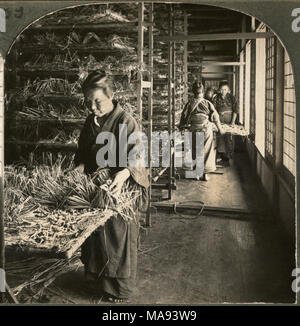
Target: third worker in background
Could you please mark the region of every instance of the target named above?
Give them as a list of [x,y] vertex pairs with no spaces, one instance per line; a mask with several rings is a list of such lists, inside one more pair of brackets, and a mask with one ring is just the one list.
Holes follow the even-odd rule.
[[[231,93],[228,83],[222,82],[219,88],[219,93],[214,97],[213,102],[216,109],[219,114],[220,122],[224,124],[234,125],[237,117],[238,111],[238,105],[235,97]],[[229,165],[229,160],[233,158],[234,148],[234,139],[232,134],[228,134],[220,135],[219,133],[217,140],[217,151],[222,160],[225,165]]]

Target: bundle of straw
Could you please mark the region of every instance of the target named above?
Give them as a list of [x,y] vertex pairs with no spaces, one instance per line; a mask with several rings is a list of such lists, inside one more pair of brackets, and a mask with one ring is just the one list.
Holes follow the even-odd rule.
[[58,35],[53,32],[52,33],[48,32],[46,32],[44,33],[34,34],[33,37],[34,40],[37,45],[41,45],[49,47],[54,47],[59,46],[62,42],[62,37]]
[[106,23],[117,22],[124,23],[132,21],[137,19],[137,7],[136,2],[132,4],[123,4],[119,5],[111,4],[94,5],[84,6],[80,6],[73,8],[69,9],[61,10],[53,14],[47,16],[39,20],[35,25],[38,26],[50,24],[70,24],[70,22],[79,24],[82,23],[84,24],[88,22],[91,23]]
[[79,253],[76,253],[72,258],[68,259],[47,258],[41,257],[33,257],[10,261],[7,261],[6,268],[7,277],[13,277],[18,284],[13,289],[14,294],[20,297],[26,290],[31,301],[39,299],[46,287],[53,283],[57,277],[74,270],[77,270],[81,265],[79,258]]
[[[4,183],[6,200],[5,205],[5,211],[6,231],[9,235],[10,243],[18,243],[18,245],[42,248],[56,247],[62,252],[62,247],[72,239],[76,238],[84,232],[90,223],[95,226],[99,222],[93,220],[93,216],[99,216],[99,212],[105,212],[109,210],[117,214],[126,221],[135,220],[137,223],[136,210],[141,204],[141,192],[139,186],[127,180],[124,185],[119,196],[114,196],[109,187],[112,181],[112,176],[109,169],[101,169],[90,176],[85,175],[77,171],[73,170],[66,174],[62,167],[62,159],[58,158],[51,166],[46,165],[36,166],[29,169],[19,166],[5,168],[5,178]],[[79,221],[86,217],[84,228]]]
[[43,54],[36,55],[28,61],[24,63],[24,69],[29,70],[42,70],[46,71],[49,70],[53,71],[58,70],[68,70],[68,71],[72,70],[77,69],[80,62],[80,58],[76,51],[74,54],[69,51],[65,54],[45,55],[41,55]]
[[57,104],[46,103],[40,102],[36,107],[27,105],[22,106],[22,109],[16,113],[18,117],[19,116],[23,118],[34,118],[65,119],[72,118],[75,119],[81,119],[87,116],[88,112],[83,105],[75,105],[71,103],[69,105]]
[[[236,125],[222,124],[222,128],[225,132],[226,133],[234,135],[243,136],[245,136],[244,137],[249,135],[249,132],[246,131],[244,127],[245,126],[240,125]],[[217,132],[218,130],[216,126],[214,124],[213,129],[213,130]]]
[[97,12],[91,13],[87,14],[89,15],[78,15],[74,17],[77,23],[83,22],[85,23],[88,22],[102,23],[121,22],[131,22],[122,14],[114,11],[107,7],[102,8],[100,7]]
[[109,43],[112,48],[116,48],[122,50],[126,50],[131,52],[135,51],[135,47],[132,41],[127,37],[121,37],[117,35],[113,35],[110,39],[109,37]]
[[31,81],[28,80],[25,85],[22,89],[19,95],[22,95],[25,99],[32,95],[39,95],[56,94],[73,95],[81,92],[81,86],[78,81],[71,83],[64,79],[58,78],[50,78],[42,80],[36,78],[35,80]]

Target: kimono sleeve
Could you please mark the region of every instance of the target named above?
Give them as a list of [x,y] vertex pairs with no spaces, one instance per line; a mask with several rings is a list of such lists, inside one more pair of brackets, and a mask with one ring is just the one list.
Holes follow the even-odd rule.
[[75,166],[77,166],[81,164],[85,164],[85,161],[89,153],[88,152],[88,147],[87,145],[89,141],[90,119],[91,121],[90,115],[86,120],[80,134],[78,142],[78,148],[75,154],[74,158],[74,162]]
[[212,103],[217,111],[218,111],[217,106],[218,102],[217,104],[218,100],[218,94],[216,94],[212,100]]
[[[149,172],[147,168],[146,168],[144,164],[139,164],[136,166],[132,166],[127,160],[127,167],[133,180],[138,184],[144,187],[144,188],[148,188],[150,184],[149,176]],[[144,150],[143,142],[141,143],[140,139],[136,139],[136,143],[131,144],[127,143],[127,158],[130,156],[135,156],[138,158],[142,158]],[[138,125],[135,119],[129,115],[127,113],[121,123],[126,124],[127,128],[127,140],[129,140],[130,136],[134,133],[138,134],[140,130]]]
[[189,115],[190,103],[187,103],[184,108],[182,112],[180,121],[179,126],[179,128],[183,128],[185,126],[189,124]]
[[235,96],[232,95],[231,99],[232,101],[232,110],[233,112],[238,114],[238,104],[236,99]]
[[210,120],[214,122],[215,122],[219,121],[219,115],[216,109],[215,108],[214,104],[212,102],[208,101],[208,104],[210,112]]

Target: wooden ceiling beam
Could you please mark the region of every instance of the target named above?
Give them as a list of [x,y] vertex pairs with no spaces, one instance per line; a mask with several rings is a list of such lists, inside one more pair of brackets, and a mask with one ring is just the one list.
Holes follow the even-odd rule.
[[[202,27],[198,26],[193,27],[189,26],[189,35],[199,35],[211,33],[219,33],[232,32],[230,33],[238,32],[238,28],[234,26],[230,27],[223,27],[211,29],[206,29]],[[201,31],[201,34],[198,33]]]
[[243,33],[227,33],[213,34],[209,34],[187,35],[188,36],[180,35],[176,35],[171,37],[169,36],[161,36],[157,38],[157,40],[162,41],[168,41],[172,42],[181,41],[190,41],[188,42],[197,41],[208,41],[229,40],[248,39],[252,39],[265,38],[274,37],[274,34],[272,32],[258,33],[253,32],[245,33],[247,32]]
[[[218,51],[214,51],[208,52],[210,51],[204,51],[202,52],[195,49],[191,50],[193,51],[188,51],[188,55],[190,59],[198,57],[208,57],[210,58],[215,57],[220,58],[222,57],[227,58],[236,57],[236,55],[233,51],[231,52],[227,52],[226,50],[222,51],[223,50]],[[237,61],[235,60],[227,60],[230,61]],[[224,61],[226,61],[225,59]]]
[[[221,12],[219,11],[228,12],[233,12],[225,8],[210,6],[206,6],[194,4],[183,4],[182,7],[182,9],[186,10],[188,12],[194,12],[198,11],[203,12],[212,12],[216,11]],[[234,11],[233,13],[235,13]]]
[[208,15],[210,16],[203,15],[199,16],[194,15],[190,15],[188,18],[189,22],[191,20],[212,20],[219,21],[230,20],[230,21],[234,20],[238,20],[239,17],[235,17],[234,15],[228,16],[230,15],[225,16],[220,14],[221,15],[214,15],[216,16]]
[[203,75],[207,74],[208,75],[232,75],[235,73],[233,72],[223,72],[225,71],[219,72],[206,71],[208,72],[204,71],[202,71],[201,75],[202,74]]
[[188,63],[188,66],[195,67],[202,66],[200,67],[206,66],[204,67],[211,66],[238,66],[245,65],[245,63],[243,62],[221,62],[215,61],[217,62],[209,61],[203,61],[200,63]]

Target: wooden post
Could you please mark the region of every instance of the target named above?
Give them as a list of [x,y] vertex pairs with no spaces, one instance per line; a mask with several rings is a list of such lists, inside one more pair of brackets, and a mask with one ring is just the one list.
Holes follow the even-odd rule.
[[[4,205],[3,186],[3,174],[1,170],[0,183],[0,269],[5,270],[5,250],[4,231],[4,220],[3,211]],[[4,302],[4,293],[0,293],[0,303],[3,302]],[[2,165],[3,163],[1,161],[1,168],[2,170]],[[1,147],[1,151],[3,150]],[[2,274],[0,271],[0,275]],[[0,281],[1,283],[1,279]]]
[[255,32],[256,26],[256,22],[255,17],[251,17],[251,32]]
[[[173,58],[172,53],[173,55],[172,46],[173,48],[171,41],[169,41],[168,44],[168,131],[170,135],[172,132],[172,113],[173,103],[172,99],[173,75],[173,71],[172,62]],[[172,191],[172,178],[173,174],[172,155],[172,147],[170,143],[169,159],[168,180],[168,199],[171,199]],[[168,26],[168,34],[171,38],[172,34],[172,5],[168,5],[170,6],[168,19],[169,17]]]
[[[152,101],[153,95],[153,3],[149,3],[149,25],[148,30],[149,52],[148,57],[149,75],[149,79],[151,86],[148,91],[148,162],[149,166],[150,182],[152,182],[152,142],[153,110],[153,99]],[[148,208],[146,218],[146,226],[150,228],[152,224],[151,217],[151,198],[152,196],[151,187],[150,185],[148,195]]]
[[[172,48],[171,46],[172,54],[172,133],[174,133],[175,129],[175,123],[176,103],[176,99],[175,95],[176,89],[176,59],[175,46],[175,42],[172,42]],[[175,140],[174,140],[172,141],[171,142],[171,146],[173,149],[173,153],[171,153],[172,174],[172,178],[176,177],[175,176],[175,166],[174,157],[175,159],[174,148]],[[174,37],[175,33],[175,26],[174,11],[172,6],[171,8],[171,22],[172,34]],[[172,183],[173,181],[175,179],[172,179]]]
[[[240,66],[239,67],[239,111],[240,121],[243,125],[245,120],[244,113],[244,76],[245,70],[243,65],[242,65]],[[244,53],[245,49],[240,52],[240,62],[243,62],[244,60]]]
[[[144,41],[144,4],[143,2],[139,2],[138,7],[138,63],[141,69],[143,63],[143,59],[144,53],[143,49]],[[143,84],[143,72],[139,70],[139,80],[137,94],[137,106],[140,126],[142,127],[142,103],[143,87],[142,82]]]
[[[4,104],[3,100],[4,96],[4,82],[3,78],[4,68],[4,60],[0,54],[0,112],[0,120],[1,118],[0,127],[0,131],[1,135],[0,140],[1,141],[0,146],[0,152],[1,150],[0,159],[0,268],[5,271],[5,251],[4,230],[4,201],[3,189],[4,167],[4,159],[3,155],[4,147]],[[4,302],[4,293],[0,293],[0,302]]]
[[[235,95],[238,99],[239,102],[239,91],[238,93],[239,87],[240,73],[240,69],[238,66],[236,70],[235,68],[235,84],[236,86],[235,91]],[[239,57],[239,40],[237,40],[236,43],[236,52],[235,56],[236,60],[237,61]]]
[[234,65],[232,73],[232,89],[234,93],[235,96],[236,94],[235,92],[236,88],[236,68]]
[[[244,14],[242,18],[241,28],[241,32],[244,33],[246,32],[246,17]],[[241,48],[243,49],[245,47],[246,41],[247,40],[243,39],[241,41]]]
[[[184,94],[183,98],[184,104],[186,104],[188,100],[188,41],[186,40],[184,40],[184,57],[183,68],[184,76],[183,74],[184,86]],[[184,12],[184,34],[187,35],[188,35],[188,17],[186,12]]]

